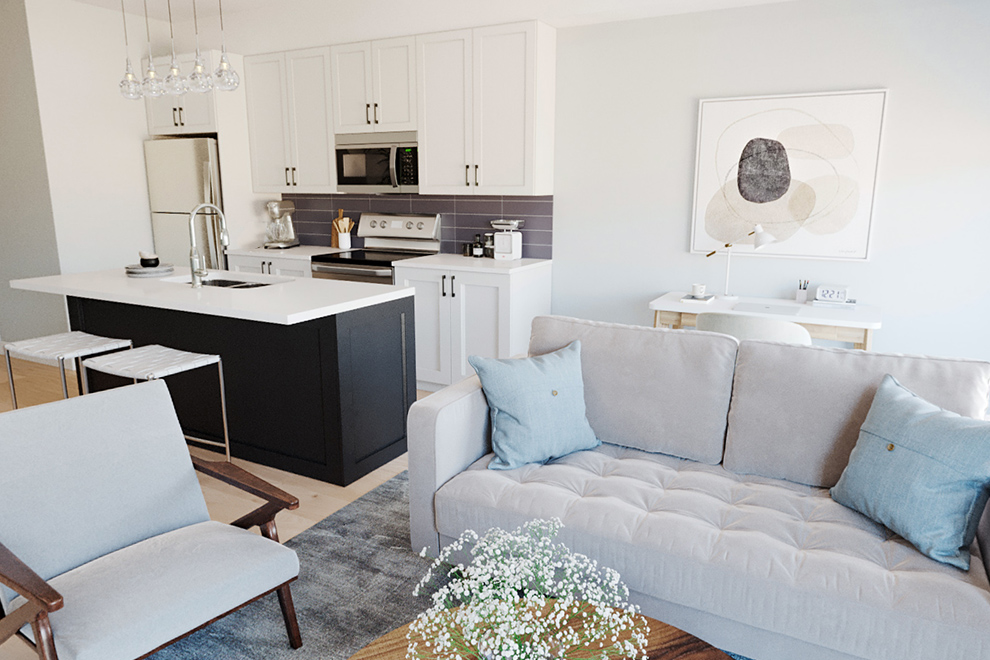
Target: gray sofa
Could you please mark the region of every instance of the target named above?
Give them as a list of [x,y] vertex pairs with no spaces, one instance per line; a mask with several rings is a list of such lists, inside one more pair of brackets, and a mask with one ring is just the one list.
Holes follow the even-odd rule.
[[533,464],[505,472],[486,469],[491,457],[487,405],[477,377],[465,380],[414,404],[409,416],[409,455],[412,547],[435,553],[466,529],[513,528],[532,518],[559,517],[565,525],[559,540],[619,571],[643,612],[694,634],[715,645],[759,660],[852,659],[876,660],[990,658],[990,588],[985,551],[990,550],[990,523],[984,515],[969,572],[934,562],[882,526],[831,500],[828,490],[840,477],[880,380],[887,372],[928,401],[963,415],[983,418],[990,393],[990,363],[752,341],[707,332],[663,330],[542,316],[534,320],[529,354],[545,354],[580,338],[588,419],[603,445],[541,465]]

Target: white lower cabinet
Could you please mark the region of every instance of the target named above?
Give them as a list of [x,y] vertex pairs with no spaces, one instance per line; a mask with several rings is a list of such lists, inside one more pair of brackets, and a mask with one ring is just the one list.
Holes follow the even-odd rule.
[[240,272],[279,275],[295,277],[312,277],[309,259],[278,258],[236,255],[227,255],[228,270],[232,272]]
[[539,267],[506,269],[502,272],[481,272],[477,269],[454,270],[399,266],[395,267],[395,285],[415,287],[417,385],[420,389],[436,390],[474,375],[474,371],[468,362],[468,355],[504,358],[527,353],[531,322],[535,316],[550,313],[550,293],[551,275],[550,262],[543,262]]

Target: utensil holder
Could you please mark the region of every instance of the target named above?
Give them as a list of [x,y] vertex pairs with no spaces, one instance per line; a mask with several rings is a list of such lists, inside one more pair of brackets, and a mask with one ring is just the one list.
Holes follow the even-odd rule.
[[347,250],[351,249],[351,234],[349,233],[339,232],[337,236],[339,249],[343,250]]

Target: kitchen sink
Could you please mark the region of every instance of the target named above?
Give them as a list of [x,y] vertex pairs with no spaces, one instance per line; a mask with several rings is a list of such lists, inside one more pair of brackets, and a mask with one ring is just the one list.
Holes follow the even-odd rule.
[[[233,279],[213,276],[212,274],[203,278],[201,282],[203,287],[214,287],[234,289],[250,289],[264,287],[291,281],[291,278],[278,278],[271,281],[260,281]],[[165,278],[164,281],[188,286],[192,284],[189,276],[177,276],[175,277]]]

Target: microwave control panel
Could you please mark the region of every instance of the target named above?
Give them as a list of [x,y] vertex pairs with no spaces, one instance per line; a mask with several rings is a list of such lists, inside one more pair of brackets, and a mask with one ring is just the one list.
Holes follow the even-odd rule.
[[396,174],[399,186],[410,185],[418,185],[418,155],[416,147],[405,147],[401,146],[397,148],[396,161]]

